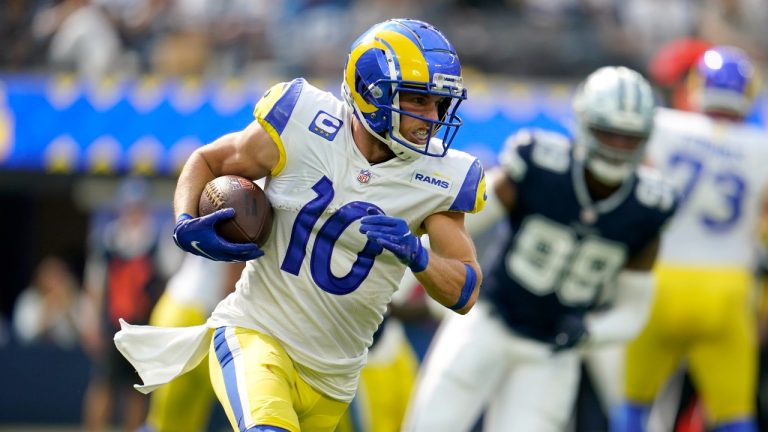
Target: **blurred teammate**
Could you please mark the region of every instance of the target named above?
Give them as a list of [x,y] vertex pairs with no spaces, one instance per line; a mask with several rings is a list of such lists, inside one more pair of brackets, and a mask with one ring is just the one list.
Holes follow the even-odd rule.
[[[355,393],[360,372],[367,358],[367,349],[407,266],[434,299],[462,314],[473,308],[481,278],[472,242],[464,229],[464,212],[478,212],[484,205],[485,176],[478,159],[448,148],[461,123],[455,111],[466,96],[457,55],[449,41],[434,27],[418,20],[394,19],[375,25],[352,44],[342,83],[343,102],[299,79],[273,86],[254,107],[255,120],[241,132],[226,135],[193,153],[180,174],[174,202],[178,218],[174,236],[181,249],[218,260],[249,262],[236,290],[217,306],[206,326],[181,329],[128,327],[116,336],[116,343],[141,374],[147,392],[202,360],[201,350],[212,337],[209,359],[213,386],[235,431],[333,431]],[[228,173],[255,179],[268,177],[265,190],[275,210],[271,236],[264,245],[229,244],[216,235],[213,224],[234,215],[230,208],[199,218],[194,216],[202,189],[209,180]],[[431,251],[423,247],[415,234],[426,232],[431,239]],[[186,337],[190,343],[167,345],[176,337]],[[169,363],[161,367],[155,362],[158,358]],[[157,351],[145,356],[153,346]]]
[[660,109],[656,121],[656,131],[649,145],[649,157],[682,194],[680,210],[664,235],[657,268],[658,290],[648,325],[637,339],[628,346],[626,368],[626,404],[614,421],[618,431],[644,431],[650,405],[669,377],[684,359],[715,431],[755,431],[756,370],[757,354],[753,275],[756,264],[761,203],[768,180],[768,133],[742,121],[752,106],[757,88],[755,67],[743,52],[733,47],[717,46],[706,51],[693,70],[690,78],[692,102],[702,114]]
[[[218,302],[231,292],[244,267],[243,263],[230,263],[213,261],[187,253],[178,271],[171,277],[150,318],[150,325],[169,327],[192,326],[204,323]],[[206,430],[214,401],[214,393],[210,383],[208,365],[205,361],[194,369],[155,391],[151,396],[146,424],[148,432],[199,431]]]
[[[488,254],[482,298],[471,313],[459,320],[449,316],[439,330],[427,357],[405,425],[405,431],[468,431],[485,407],[484,428],[490,431],[563,431],[568,421],[577,388],[580,358],[578,349],[622,342],[634,336],[645,322],[654,286],[650,271],[658,246],[660,229],[675,208],[674,196],[653,171],[637,168],[653,125],[654,101],[649,84],[638,73],[623,67],[604,67],[592,73],[580,87],[573,102],[579,125],[574,143],[558,133],[522,132],[510,139],[500,157],[500,168],[491,173],[487,209],[466,222],[471,234],[505,217],[513,229]],[[613,293],[613,307],[598,311],[592,310],[607,289]]]

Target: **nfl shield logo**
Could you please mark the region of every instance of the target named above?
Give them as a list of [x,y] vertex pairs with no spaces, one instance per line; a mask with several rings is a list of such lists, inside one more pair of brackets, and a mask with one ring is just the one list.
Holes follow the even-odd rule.
[[359,183],[365,184],[369,182],[371,178],[371,174],[370,170],[362,169],[359,173],[356,178]]

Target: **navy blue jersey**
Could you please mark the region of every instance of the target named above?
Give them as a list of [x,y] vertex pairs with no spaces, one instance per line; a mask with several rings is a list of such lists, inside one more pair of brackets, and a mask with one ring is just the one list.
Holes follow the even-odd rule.
[[521,133],[508,143],[500,158],[509,177],[516,184],[517,194],[513,210],[509,216],[510,229],[499,240],[499,247],[484,260],[484,281],[481,296],[493,304],[496,311],[515,332],[544,341],[551,341],[554,336],[556,322],[565,314],[582,315],[596,306],[628,259],[643,249],[657,236],[675,208],[675,198],[672,190],[651,168],[639,168],[634,176],[607,199],[593,201],[585,187],[583,162],[575,157],[572,145],[565,136],[538,131]]

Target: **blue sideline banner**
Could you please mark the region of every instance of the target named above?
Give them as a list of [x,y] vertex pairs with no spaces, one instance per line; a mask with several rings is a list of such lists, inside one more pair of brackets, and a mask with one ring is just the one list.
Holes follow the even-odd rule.
[[[223,134],[243,129],[252,119],[253,106],[272,83],[239,81],[209,82],[192,79],[162,80],[152,77],[119,81],[81,82],[70,76],[0,76],[0,169],[67,174],[73,173],[105,175],[132,173],[151,175],[174,175],[193,150]],[[469,97],[460,110],[464,124],[455,141],[455,147],[477,154],[487,166],[494,164],[496,154],[509,134],[523,127],[538,127],[567,133],[573,121],[569,102],[574,86],[566,84],[518,84],[512,81],[493,82],[468,79]],[[338,85],[318,85],[337,94]]]

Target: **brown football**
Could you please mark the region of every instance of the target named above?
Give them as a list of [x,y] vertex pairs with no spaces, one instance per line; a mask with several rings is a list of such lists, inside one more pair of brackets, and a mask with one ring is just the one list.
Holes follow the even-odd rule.
[[261,246],[266,242],[271,232],[272,218],[272,208],[265,193],[259,186],[249,179],[234,175],[224,175],[216,178],[207,183],[200,197],[198,210],[201,217],[219,210],[231,207],[236,211],[234,217],[217,224],[216,231],[222,238],[234,243],[247,243],[251,242]]

